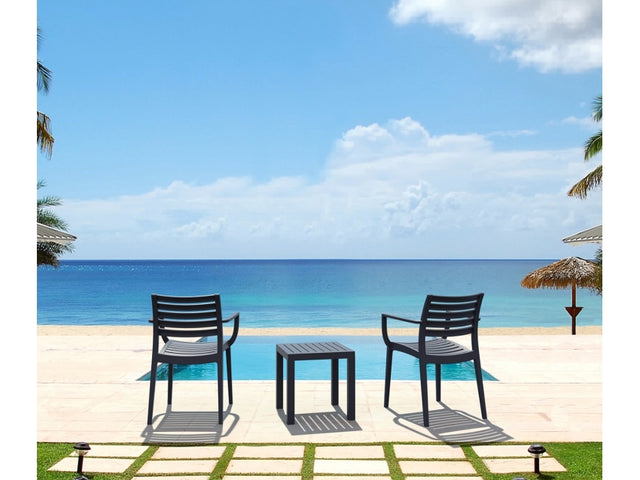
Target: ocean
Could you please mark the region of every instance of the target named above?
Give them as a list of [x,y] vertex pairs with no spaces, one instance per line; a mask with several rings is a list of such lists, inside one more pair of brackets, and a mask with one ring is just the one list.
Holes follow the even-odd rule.
[[[323,327],[380,328],[380,313],[388,313],[413,318],[419,317],[426,294],[460,295],[485,292],[480,327],[550,327],[565,326],[570,330],[570,318],[564,307],[571,304],[571,289],[524,289],[519,283],[529,273],[556,260],[546,260],[87,260],[63,260],[58,268],[37,267],[37,320],[39,325],[149,325],[152,293],[182,295],[220,293],[224,316],[240,311],[240,327]],[[578,289],[577,304],[584,307],[577,319],[578,326],[602,325],[602,298],[587,289]]]

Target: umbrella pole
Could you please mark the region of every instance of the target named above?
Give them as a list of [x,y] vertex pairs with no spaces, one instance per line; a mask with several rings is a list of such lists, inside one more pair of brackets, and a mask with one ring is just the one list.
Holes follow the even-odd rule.
[[[576,304],[576,286],[575,282],[572,286],[572,308],[575,312]],[[571,314],[572,318],[572,335],[576,335],[576,317],[578,313],[579,312],[576,312]]]
[[576,307],[576,285],[574,282],[572,285],[572,303],[571,307],[564,307],[571,316],[572,320],[572,335],[576,335],[576,318],[582,309],[582,307]]

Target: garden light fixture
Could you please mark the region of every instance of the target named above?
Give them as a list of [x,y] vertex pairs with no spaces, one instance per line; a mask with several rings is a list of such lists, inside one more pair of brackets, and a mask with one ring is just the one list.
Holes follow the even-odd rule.
[[542,445],[538,444],[533,444],[528,448],[528,452],[534,457],[534,473],[540,473],[540,465],[539,467],[540,457],[547,451]]
[[88,443],[84,442],[79,442],[75,444],[74,448],[78,456],[77,475],[73,480],[89,480],[82,474],[83,460],[84,456],[86,455],[91,448]]

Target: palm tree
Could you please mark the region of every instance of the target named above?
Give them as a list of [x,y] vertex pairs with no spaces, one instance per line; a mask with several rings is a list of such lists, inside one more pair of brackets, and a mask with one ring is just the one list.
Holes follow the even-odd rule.
[[[59,230],[66,231],[67,227],[66,223],[50,210],[50,207],[58,206],[62,204],[61,199],[57,197],[48,195],[37,199],[37,222],[55,228]],[[56,267],[59,265],[58,256],[64,253],[73,251],[72,245],[61,245],[56,243],[46,242],[37,242],[37,265],[50,265]],[[39,180],[37,186],[38,190],[45,186],[45,181]]]
[[[588,192],[601,184],[602,180],[602,165],[599,165],[571,188],[568,193],[569,196],[575,196],[582,199],[586,198]],[[602,129],[588,139],[584,146],[584,160],[587,161],[602,151]],[[594,121],[599,122],[602,120],[602,94],[594,100],[592,117]]]
[[596,269],[593,276],[593,285],[591,288],[592,291],[600,296],[602,293],[602,259],[602,249],[600,246],[596,252],[595,262],[596,264]]
[[[50,118],[45,114],[39,111],[37,113],[37,143],[41,151],[49,158],[51,157],[54,139],[51,133],[50,122]],[[37,61],[37,86],[39,92],[48,93],[49,89],[49,84],[51,80],[51,71],[43,65],[39,59]],[[38,50],[42,36],[40,28],[38,26],[37,33],[37,38]]]
[[[599,165],[571,188],[568,193],[569,196],[574,196],[583,199],[587,197],[587,193],[601,184],[602,180],[602,165]],[[601,152],[602,148],[602,128],[600,131],[591,136],[586,142],[584,146],[584,160],[587,161]],[[598,294],[602,294],[602,248],[600,247],[596,252],[596,263],[597,267],[593,277],[593,291]],[[602,118],[602,95],[596,97],[593,104],[592,119],[596,122],[601,122]]]
[[[60,198],[52,196],[45,196],[37,200],[37,222],[66,232],[67,227],[66,223],[51,211],[50,207],[58,206],[62,203]],[[59,265],[58,256],[62,254],[73,250],[72,245],[61,245],[56,243],[46,242],[37,242],[37,265],[50,265],[56,267]],[[37,115],[37,144],[41,151],[50,159],[53,147],[54,139],[51,134],[49,117],[38,110]],[[39,92],[48,93],[51,79],[51,71],[43,65],[39,59],[37,61],[37,87]],[[37,33],[38,49],[42,38],[40,28],[38,27]],[[38,190],[46,185],[43,181],[38,181],[37,188]]]

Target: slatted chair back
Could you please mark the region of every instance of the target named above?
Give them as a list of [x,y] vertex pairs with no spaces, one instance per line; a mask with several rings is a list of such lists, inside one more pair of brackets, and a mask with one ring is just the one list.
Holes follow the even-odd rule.
[[[166,343],[169,338],[177,337],[188,338],[216,337],[220,347],[222,343],[222,313],[220,295],[216,294],[199,296],[171,296],[152,294],[153,325],[155,338],[161,337]],[[221,348],[217,351],[221,352]]]
[[428,295],[423,306],[419,334],[422,345],[426,337],[435,337],[444,338],[471,335],[474,348],[477,340],[477,330],[480,317],[480,310],[484,293],[474,295],[462,296],[448,296]]

